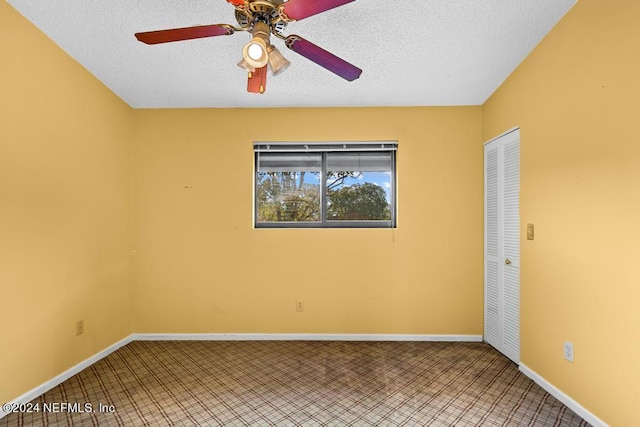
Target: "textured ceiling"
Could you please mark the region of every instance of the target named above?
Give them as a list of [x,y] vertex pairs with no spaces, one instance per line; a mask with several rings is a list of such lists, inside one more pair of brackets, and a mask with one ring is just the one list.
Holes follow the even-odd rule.
[[7,0],[11,4],[133,108],[210,107],[380,106],[441,106],[482,104],[574,4],[574,0],[359,0],[289,25],[284,35],[298,34],[362,69],[362,76],[353,82],[347,82],[286,48],[281,40],[272,37],[272,41],[292,64],[288,70],[274,78],[269,72],[265,95],[246,93],[246,73],[235,64],[240,60],[242,47],[250,38],[249,33],[239,32],[233,35],[150,46],[138,42],[133,35],[138,32],[205,24],[226,23],[236,25],[233,7],[224,0],[83,0]]

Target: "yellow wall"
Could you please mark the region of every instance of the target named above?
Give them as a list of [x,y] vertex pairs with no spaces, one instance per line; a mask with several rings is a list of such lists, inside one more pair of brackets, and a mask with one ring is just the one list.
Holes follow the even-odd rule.
[[[136,214],[135,331],[146,333],[383,333],[396,334],[482,334],[482,164],[480,107],[456,108],[409,108],[222,110],[136,110]],[[398,140],[398,229],[271,230],[252,228],[253,141],[369,140]],[[305,313],[295,312],[295,298],[305,300]],[[246,126],[251,121],[261,125]]]
[[[638,105],[640,95],[640,2],[633,0],[614,1],[580,0],[562,21],[489,100],[483,107],[483,133],[486,140],[516,125],[521,126],[521,223],[535,223],[535,241],[522,240],[522,359],[524,363],[606,422],[614,426],[640,425],[640,414],[637,405],[640,394],[640,264],[638,258],[640,203],[640,129],[638,125]],[[565,339],[575,343],[575,364],[564,361],[562,350]]]
[[[56,46],[4,1],[0,1],[0,281],[2,338],[0,345],[0,402],[4,403],[45,382],[131,333],[130,253],[132,176],[132,110]],[[85,320],[85,334],[75,337],[75,321]]]

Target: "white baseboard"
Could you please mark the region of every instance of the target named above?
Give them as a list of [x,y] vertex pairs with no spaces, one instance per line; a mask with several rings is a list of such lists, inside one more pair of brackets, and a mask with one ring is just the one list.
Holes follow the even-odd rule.
[[[76,365],[46,382],[25,393],[7,404],[22,404],[27,403],[60,384],[83,370],[127,344],[133,341],[133,335],[130,335]],[[0,407],[0,419],[9,414]]]
[[148,341],[151,340],[175,340],[226,341],[422,341],[445,342],[482,342],[482,335],[424,335],[402,334],[277,334],[243,333],[199,334],[152,334],[133,334],[134,340]]
[[519,370],[524,374],[531,379],[546,391],[573,411],[594,427],[607,427],[608,425],[573,399],[553,385],[534,371],[522,363],[519,363]]
[[[482,335],[419,335],[397,334],[273,334],[228,333],[224,334],[133,334],[110,346],[48,381],[38,386],[15,399],[7,404],[22,404],[27,403],[60,384],[89,366],[131,342],[138,340],[143,341],[172,340],[244,341],[282,341],[286,340],[297,341],[422,341],[445,342],[482,342]],[[9,414],[0,408],[0,419]]]

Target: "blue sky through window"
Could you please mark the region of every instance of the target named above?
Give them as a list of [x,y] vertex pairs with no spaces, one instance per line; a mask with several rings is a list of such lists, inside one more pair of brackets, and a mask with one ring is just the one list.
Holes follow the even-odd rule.
[[[390,202],[391,198],[391,172],[360,172],[355,178],[349,177],[345,178],[344,183],[336,188],[369,182],[382,187],[385,191],[387,201]],[[305,173],[305,183],[313,185],[319,185],[320,181],[320,177],[319,174],[311,173]]]

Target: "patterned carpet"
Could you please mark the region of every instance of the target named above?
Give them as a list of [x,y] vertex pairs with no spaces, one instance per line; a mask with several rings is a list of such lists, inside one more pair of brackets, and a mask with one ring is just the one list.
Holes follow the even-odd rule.
[[518,371],[517,366],[485,343],[254,341],[135,341],[121,348],[33,401],[39,408],[39,412],[12,414],[0,420],[0,426],[522,426],[588,426],[586,422]]

